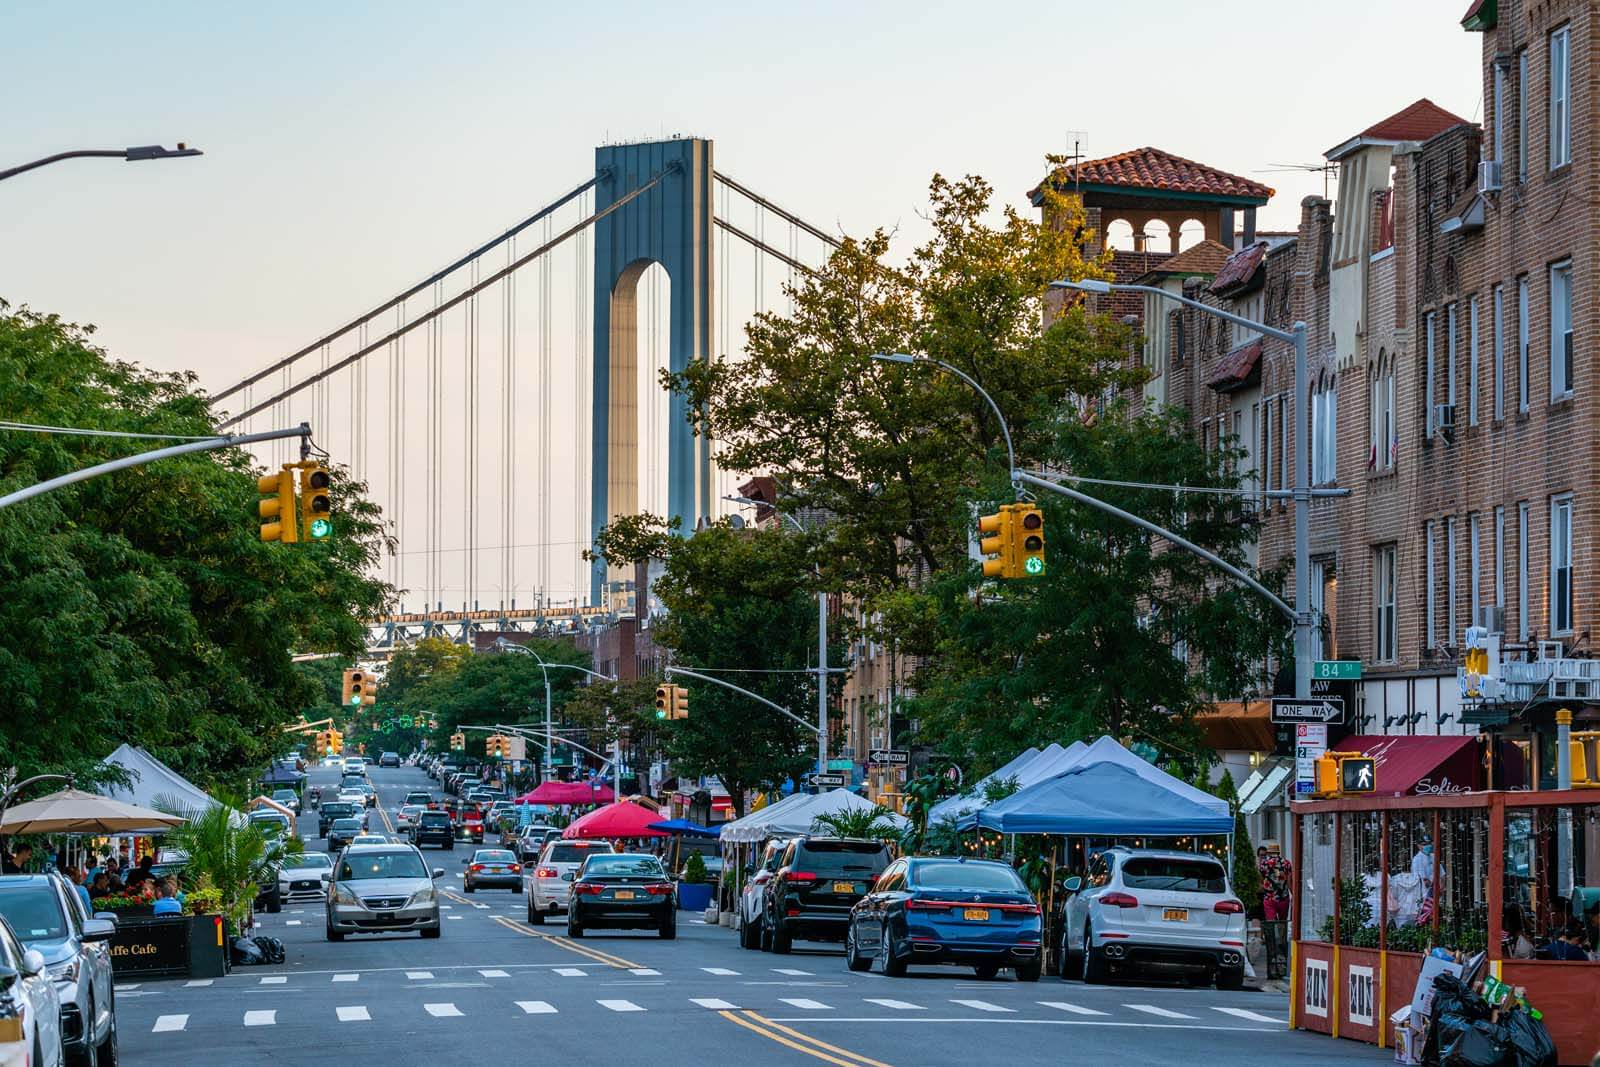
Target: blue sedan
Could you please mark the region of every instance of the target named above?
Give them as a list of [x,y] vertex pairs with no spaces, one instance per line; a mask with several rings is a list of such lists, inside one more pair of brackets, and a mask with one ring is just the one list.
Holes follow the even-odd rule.
[[846,962],[851,971],[868,971],[877,960],[886,976],[903,976],[909,963],[972,965],[979,978],[992,978],[1003,968],[1013,968],[1019,981],[1038,981],[1042,968],[1040,907],[1015,871],[1002,862],[940,857],[906,857],[892,863],[877,880],[871,892],[852,908],[846,935]]

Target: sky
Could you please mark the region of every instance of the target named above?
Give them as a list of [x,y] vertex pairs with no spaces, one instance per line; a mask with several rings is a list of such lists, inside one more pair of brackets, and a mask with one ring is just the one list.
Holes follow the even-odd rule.
[[[890,226],[906,248],[926,233],[920,215],[930,174],[979,174],[1016,205],[1044,172],[1043,157],[1078,142],[1089,159],[1148,144],[1270,184],[1278,193],[1259,218],[1262,228],[1293,228],[1301,197],[1324,192],[1321,173],[1277,170],[1283,164],[1320,164],[1323,151],[1423,96],[1469,119],[1481,118],[1480,38],[1457,25],[1466,0],[1351,0],[1339,5],[1236,0],[1086,4],[878,2],[644,4],[432,3],[69,5],[10,0],[0,37],[13,103],[0,118],[0,167],[70,148],[188,142],[203,158],[149,162],[70,160],[0,183],[0,299],[98,326],[97,340],[116,356],[167,371],[190,370],[215,391],[399,291],[588,177],[597,144],[691,133],[715,140],[716,167],[826,230],[857,233]],[[584,433],[560,398],[544,401],[538,441],[545,466],[585,454],[573,441]],[[587,507],[574,480],[570,490],[542,489],[541,538]],[[548,596],[583,583],[568,576],[541,575]],[[434,536],[433,549],[460,546],[465,527]]]

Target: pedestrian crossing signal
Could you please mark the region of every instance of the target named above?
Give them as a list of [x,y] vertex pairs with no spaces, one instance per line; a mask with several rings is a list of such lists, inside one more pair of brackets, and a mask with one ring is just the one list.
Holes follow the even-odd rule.
[[1375,789],[1375,762],[1370,756],[1344,757],[1339,763],[1341,792],[1345,794],[1358,793],[1372,793]]

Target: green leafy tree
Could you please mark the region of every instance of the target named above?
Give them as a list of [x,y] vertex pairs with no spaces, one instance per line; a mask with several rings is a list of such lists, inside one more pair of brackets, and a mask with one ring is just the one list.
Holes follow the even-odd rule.
[[456,671],[473,654],[470,648],[443,637],[424,637],[413,645],[396,651],[390,661],[377,695],[377,705],[397,705],[405,703],[409,693],[424,682],[434,678],[442,678]]
[[[439,725],[432,738],[439,747],[463,725],[485,726],[543,721],[545,705],[545,673],[534,656],[511,652],[488,654],[467,654],[451,669],[438,671],[405,690],[396,707],[403,713],[428,716]],[[567,663],[589,668],[591,658],[568,640],[538,637],[526,645],[548,663]],[[560,724],[559,711],[586,676],[576,671],[553,669],[549,673],[553,709]],[[468,731],[467,752],[482,755],[487,732]]]
[[163,846],[184,855],[183,874],[186,884],[194,888],[213,888],[220,894],[221,911],[236,931],[241,929],[260,887],[277,880],[275,862],[286,854],[299,852],[302,847],[297,838],[280,839],[263,827],[240,816],[243,805],[239,796],[223,792],[220,801],[200,810],[187,809],[168,798],[157,797],[157,809],[185,817],[185,822],[165,832]]
[[[0,512],[0,678],[5,679],[7,711],[0,719],[0,749],[24,772],[72,770],[87,781],[105,776],[100,762],[123,741],[141,745],[201,785],[243,781],[285,743],[280,729],[318,699],[316,683],[293,666],[290,653],[330,651],[353,656],[365,646],[364,620],[380,614],[392,591],[371,576],[389,542],[363,486],[335,465],[333,495],[336,535],[326,541],[288,546],[259,541],[255,476],[248,454],[225,450],[167,459],[70,486]],[[6,418],[29,423],[190,436],[213,434],[214,416],[190,375],[162,375],[114,360],[90,343],[90,329],[0,303],[0,390]],[[2,430],[0,434],[0,493],[149,448],[148,441]]]

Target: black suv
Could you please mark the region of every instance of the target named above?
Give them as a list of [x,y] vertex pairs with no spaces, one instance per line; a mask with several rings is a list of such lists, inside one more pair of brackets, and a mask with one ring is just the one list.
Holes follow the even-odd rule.
[[786,847],[767,891],[761,937],[763,948],[780,954],[790,952],[793,939],[843,941],[852,907],[866,895],[890,861],[889,848],[880,840],[815,837],[797,838]]
[[319,823],[318,836],[326,837],[333,821],[340,818],[348,818],[357,816],[361,814],[361,810],[356,804],[346,801],[330,801],[322,804],[318,810]]
[[426,844],[436,844],[446,849],[453,849],[455,836],[450,816],[446,811],[420,811],[410,831],[412,843],[419,848]]

